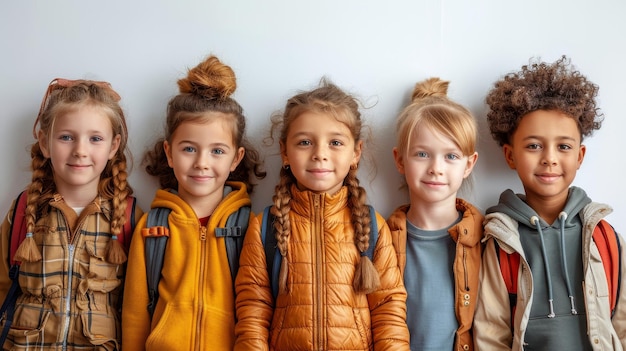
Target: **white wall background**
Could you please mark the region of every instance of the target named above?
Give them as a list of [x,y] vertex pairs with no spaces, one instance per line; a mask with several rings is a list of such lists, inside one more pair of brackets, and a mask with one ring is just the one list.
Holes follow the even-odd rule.
[[[626,192],[623,179],[626,121],[623,115],[626,45],[626,2],[619,0],[526,0],[522,1],[478,0],[401,1],[345,0],[288,1],[202,0],[140,1],[25,0],[0,2],[0,146],[2,150],[0,174],[0,212],[5,214],[11,201],[29,181],[29,146],[32,142],[31,129],[47,84],[54,78],[107,80],[120,94],[130,130],[130,147],[136,161],[130,179],[143,208],[148,209],[158,183],[146,175],[140,164],[144,151],[161,131],[167,102],[177,91],[176,80],[211,53],[233,68],[238,78],[238,89],[234,96],[244,108],[249,122],[248,135],[258,147],[267,133],[270,115],[284,106],[286,99],[301,89],[313,88],[324,74],[371,107],[362,111],[373,131],[374,144],[368,149],[376,160],[377,174],[362,170],[361,183],[367,187],[370,200],[385,217],[408,198],[399,188],[400,178],[392,162],[391,149],[395,143],[394,118],[407,103],[414,83],[434,75],[451,81],[449,96],[472,109],[479,122],[481,139],[473,193],[465,196],[483,210],[496,202],[502,189],[522,190],[515,173],[506,167],[500,149],[492,140],[486,126],[484,97],[494,81],[536,57],[552,62],[564,54],[600,88],[598,102],[606,117],[603,128],[585,141],[589,152],[574,184],[583,187],[594,200],[611,204],[616,212],[608,217],[621,233],[626,231]],[[254,210],[259,210],[269,203],[277,178],[279,162],[274,149],[264,148],[268,175],[253,196]]]

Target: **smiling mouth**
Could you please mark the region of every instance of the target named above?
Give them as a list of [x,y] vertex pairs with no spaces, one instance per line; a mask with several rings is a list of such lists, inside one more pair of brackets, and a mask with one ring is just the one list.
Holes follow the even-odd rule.
[[539,174],[535,176],[541,180],[541,181],[548,182],[548,183],[553,182],[559,179],[560,177],[560,175],[554,174]]
[[191,179],[198,181],[204,181],[209,180],[213,178],[212,176],[190,176]]

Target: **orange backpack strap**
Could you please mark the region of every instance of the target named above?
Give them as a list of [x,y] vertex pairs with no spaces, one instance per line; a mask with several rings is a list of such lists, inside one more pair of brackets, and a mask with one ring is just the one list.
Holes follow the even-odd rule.
[[620,271],[621,267],[620,263],[621,259],[619,241],[616,233],[610,224],[604,220],[601,220],[595,228],[593,234],[593,239],[599,251],[606,276],[609,289],[609,296],[611,312],[612,316],[616,307],[619,294],[621,275]]
[[511,329],[513,329],[513,321],[516,308],[518,284],[518,276],[520,261],[520,255],[516,252],[509,254],[500,248],[496,241],[494,241],[497,252],[501,272],[509,297],[511,317]]

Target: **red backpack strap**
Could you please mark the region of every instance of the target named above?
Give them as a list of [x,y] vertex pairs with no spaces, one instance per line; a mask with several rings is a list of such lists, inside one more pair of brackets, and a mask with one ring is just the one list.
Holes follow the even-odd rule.
[[126,219],[121,235],[118,236],[118,240],[121,245],[128,251],[130,247],[130,243],[135,226],[135,216],[136,198],[133,196],[127,196],[127,204],[125,212],[125,217]]
[[27,231],[25,217],[25,211],[27,203],[27,192],[23,191],[18,196],[15,201],[11,226],[10,239],[10,251],[9,260],[10,266],[19,265],[20,262],[14,260],[14,256],[21,242],[25,239]]
[[606,276],[609,289],[609,297],[611,312],[613,315],[617,302],[621,276],[620,267],[620,253],[617,235],[612,227],[605,220],[601,220],[595,228],[593,234],[593,239],[599,251]]
[[513,329],[513,321],[516,308],[518,285],[518,276],[520,261],[520,255],[516,252],[509,254],[506,251],[502,250],[496,242],[495,246],[497,251],[500,268],[501,273],[508,292],[511,311],[511,329]]

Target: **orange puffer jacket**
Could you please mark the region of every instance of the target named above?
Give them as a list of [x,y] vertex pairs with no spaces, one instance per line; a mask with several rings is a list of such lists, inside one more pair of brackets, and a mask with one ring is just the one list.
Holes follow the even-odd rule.
[[291,229],[287,257],[289,264],[286,293],[278,295],[275,309],[266,265],[265,254],[260,235],[260,216],[253,221],[244,242],[236,284],[237,299],[236,350],[409,350],[409,337],[406,325],[406,294],[400,274],[389,230],[383,218],[377,214],[379,237],[374,253],[374,264],[380,275],[381,283],[380,289],[368,295],[356,293],[352,287],[355,268],[360,258],[360,254],[354,243],[354,232],[347,203],[347,188],[343,188],[335,195],[321,194],[298,190],[293,186],[290,217]]

